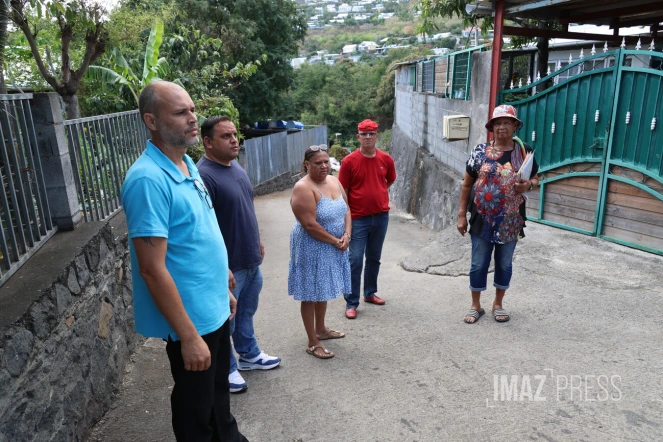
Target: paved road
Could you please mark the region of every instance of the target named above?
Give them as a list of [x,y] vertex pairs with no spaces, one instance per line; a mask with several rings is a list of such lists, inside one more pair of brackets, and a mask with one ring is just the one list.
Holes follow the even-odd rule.
[[[288,205],[289,191],[256,198],[256,207],[267,254],[263,266],[265,283],[255,324],[262,349],[284,359],[277,370],[247,374],[248,393],[232,397],[232,407],[241,429],[252,442],[519,441],[663,441],[663,333],[660,320],[663,314],[662,258],[570,232],[532,224],[517,249],[512,287],[504,301],[513,321],[500,325],[486,315],[475,325],[465,325],[461,319],[471,303],[468,291],[469,241],[450,230],[440,233],[428,231],[406,214],[393,213],[384,249],[379,293],[388,303],[383,307],[362,304],[356,321],[345,320],[342,299],[329,303],[328,326],[345,331],[348,337],[328,343],[337,356],[330,361],[317,360],[305,353],[306,339],[297,303],[287,297],[288,234],[294,220]],[[171,381],[163,343],[149,339],[135,354],[114,407],[94,430],[93,441],[172,441],[169,405]]]

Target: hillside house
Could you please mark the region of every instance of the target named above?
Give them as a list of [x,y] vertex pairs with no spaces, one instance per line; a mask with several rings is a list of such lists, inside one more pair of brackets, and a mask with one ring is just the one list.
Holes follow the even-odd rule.
[[372,41],[363,41],[358,45],[357,50],[361,52],[374,52],[379,46],[378,44]]
[[294,58],[290,60],[290,63],[293,68],[294,69],[298,69],[304,64],[307,62],[307,58],[305,57],[297,57],[299,58]]
[[349,45],[345,45],[342,50],[342,54],[347,55],[357,52],[357,44],[347,44]]
[[453,34],[450,32],[445,32],[441,33],[435,34],[431,37],[433,41],[443,39],[451,36]]
[[465,29],[464,29],[461,34],[464,38],[470,37],[472,38],[477,37],[477,39],[481,32],[481,28],[475,27],[469,27]]

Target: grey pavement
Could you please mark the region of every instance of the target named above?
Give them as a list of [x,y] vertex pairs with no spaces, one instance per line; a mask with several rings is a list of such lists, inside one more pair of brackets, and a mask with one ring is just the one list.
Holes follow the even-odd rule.
[[[307,342],[299,312],[299,304],[287,296],[289,230],[295,221],[288,204],[289,190],[255,199],[266,254],[263,269],[265,283],[255,323],[261,349],[283,358],[282,366],[272,371],[244,373],[250,390],[230,400],[241,431],[253,442],[509,441],[663,441],[663,291],[662,282],[663,258],[586,236],[532,223],[516,249],[513,280],[504,302],[512,321],[499,325],[490,316],[491,291],[484,297],[487,314],[471,326],[461,320],[471,304],[468,288],[469,242],[452,229],[432,233],[407,214],[392,212],[380,273],[379,293],[388,303],[383,307],[361,304],[356,321],[345,320],[343,299],[328,303],[328,325],[347,334],[345,339],[326,341],[337,357],[322,361],[304,353]],[[172,383],[162,342],[149,340],[139,348],[127,370],[122,389],[111,410],[93,431],[92,441],[171,441],[169,398]]]

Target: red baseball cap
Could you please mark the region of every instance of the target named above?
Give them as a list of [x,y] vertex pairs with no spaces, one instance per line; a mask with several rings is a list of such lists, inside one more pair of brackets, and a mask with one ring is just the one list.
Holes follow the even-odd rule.
[[358,124],[358,131],[361,132],[376,132],[378,128],[378,124],[370,119],[366,119]]

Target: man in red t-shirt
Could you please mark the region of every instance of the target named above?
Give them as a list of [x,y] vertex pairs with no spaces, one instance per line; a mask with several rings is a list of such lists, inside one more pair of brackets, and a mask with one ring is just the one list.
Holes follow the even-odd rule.
[[381,253],[389,221],[389,200],[388,189],[396,178],[394,161],[389,155],[376,148],[378,124],[370,120],[365,120],[358,124],[358,137],[360,148],[344,158],[338,177],[347,194],[352,218],[352,232],[350,246],[351,283],[352,293],[345,294],[346,306],[345,316],[349,319],[356,318],[360,298],[361,278],[365,255],[366,261],[364,272],[364,301],[377,305],[384,305],[385,301],[376,295]]

